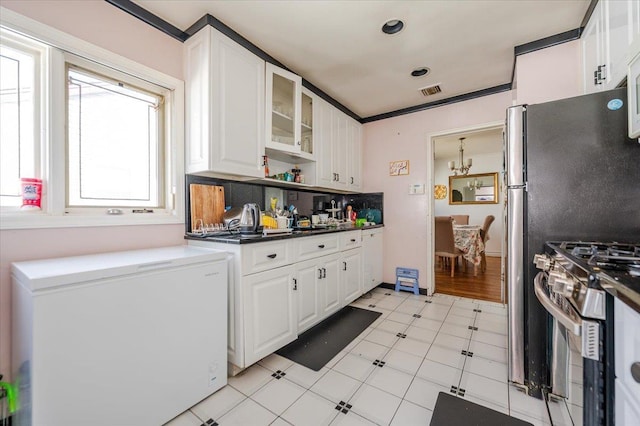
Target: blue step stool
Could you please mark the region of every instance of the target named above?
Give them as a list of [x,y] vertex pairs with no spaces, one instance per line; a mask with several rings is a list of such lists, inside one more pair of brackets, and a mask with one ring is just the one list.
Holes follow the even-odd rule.
[[396,269],[396,278],[395,291],[397,292],[401,290],[407,291],[411,291],[418,296],[419,293],[419,288],[418,281],[419,273],[417,269],[414,269],[398,267]]

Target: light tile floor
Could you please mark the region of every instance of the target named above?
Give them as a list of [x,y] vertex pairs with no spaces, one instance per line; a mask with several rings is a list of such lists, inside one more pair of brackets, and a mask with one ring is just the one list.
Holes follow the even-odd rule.
[[551,425],[545,402],[525,395],[507,383],[507,311],[502,304],[436,294],[431,297],[378,288],[352,303],[358,307],[383,313],[378,319],[322,369],[317,373],[274,353],[230,380],[228,385],[171,421],[166,426],[291,425],[305,426],[320,425],[428,425],[439,392],[443,391],[538,425]]

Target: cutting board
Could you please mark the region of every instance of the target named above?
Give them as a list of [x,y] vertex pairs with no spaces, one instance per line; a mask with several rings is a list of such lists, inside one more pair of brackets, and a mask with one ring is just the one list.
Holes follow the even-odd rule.
[[210,224],[223,223],[223,216],[225,205],[224,192],[224,188],[220,186],[196,184],[190,184],[190,200],[191,222],[191,229],[192,233],[200,224],[200,218],[206,224]]

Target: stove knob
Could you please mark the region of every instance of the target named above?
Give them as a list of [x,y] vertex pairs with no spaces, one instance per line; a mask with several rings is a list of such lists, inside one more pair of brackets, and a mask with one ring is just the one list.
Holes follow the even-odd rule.
[[566,278],[566,276],[563,272],[555,270],[553,270],[549,272],[548,281],[548,285],[552,287],[555,285],[556,280],[564,278]]
[[568,298],[572,296],[575,282],[573,278],[567,278],[565,283],[564,284],[563,295]]
[[544,271],[548,271],[550,267],[551,263],[551,259],[545,254],[536,254],[534,257],[534,263],[536,266],[536,268]]
[[572,294],[574,285],[574,279],[563,272],[557,271],[551,271],[549,274],[549,280],[548,280],[551,291],[568,298]]

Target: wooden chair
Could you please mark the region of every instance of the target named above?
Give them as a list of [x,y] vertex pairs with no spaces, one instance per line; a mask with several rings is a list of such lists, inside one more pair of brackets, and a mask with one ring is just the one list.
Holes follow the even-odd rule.
[[435,255],[443,259],[448,259],[451,264],[451,277],[454,277],[454,270],[456,263],[456,259],[463,255],[463,252],[455,247],[452,221],[451,217],[445,216],[437,216],[435,219]]
[[494,222],[495,218],[493,215],[488,215],[485,219],[482,227],[480,231],[480,235],[485,246],[485,250],[482,251],[481,256],[482,256],[481,261],[481,270],[484,272],[486,269],[486,255],[485,257],[486,243],[489,238],[489,229],[492,223]]
[[457,226],[458,225],[468,225],[469,223],[469,215],[451,215],[451,217]]

